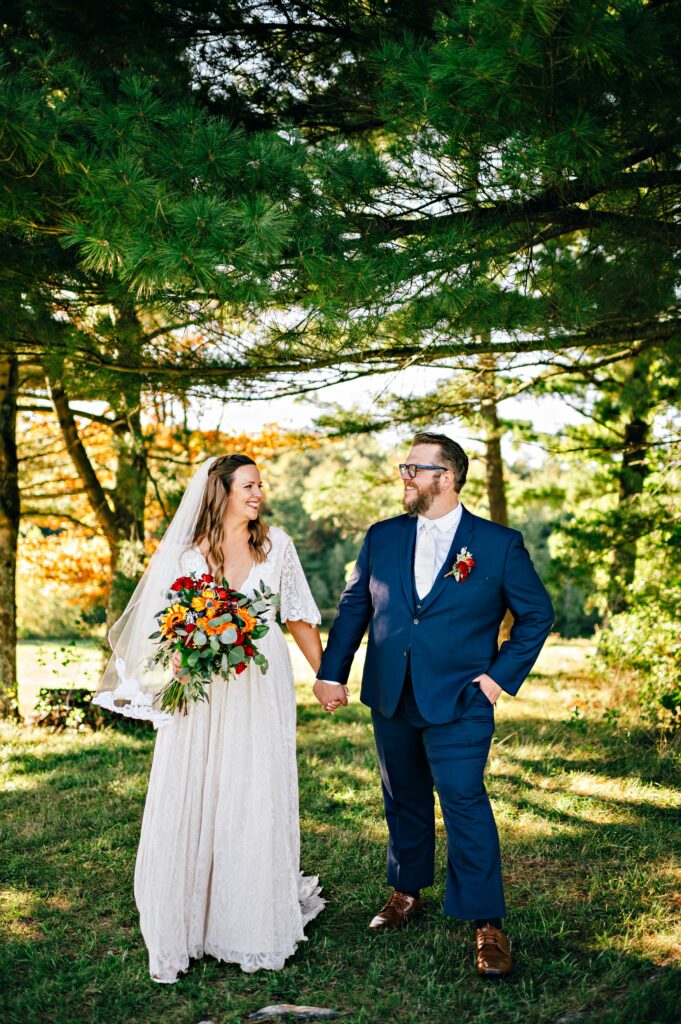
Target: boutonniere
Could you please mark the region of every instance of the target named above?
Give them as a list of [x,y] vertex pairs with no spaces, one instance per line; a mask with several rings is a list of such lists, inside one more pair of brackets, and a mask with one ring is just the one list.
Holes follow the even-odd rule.
[[470,551],[464,546],[455,557],[454,563],[452,567],[445,575],[445,577],[451,577],[458,582],[462,582],[466,580],[470,574],[475,564],[475,562]]

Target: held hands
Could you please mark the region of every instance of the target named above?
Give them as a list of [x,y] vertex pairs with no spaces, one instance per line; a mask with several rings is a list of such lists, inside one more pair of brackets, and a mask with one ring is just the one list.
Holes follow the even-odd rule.
[[479,683],[479,688],[485,695],[491,704],[495,704],[503,690],[488,674],[484,673],[474,679],[473,682]]
[[317,679],[314,684],[313,691],[314,695],[327,712],[333,714],[339,706],[347,706],[349,692],[347,687]]

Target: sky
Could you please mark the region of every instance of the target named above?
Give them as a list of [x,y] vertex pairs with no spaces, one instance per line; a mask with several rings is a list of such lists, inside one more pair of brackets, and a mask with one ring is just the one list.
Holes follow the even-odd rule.
[[[426,367],[414,367],[387,375],[378,375],[329,386],[300,399],[290,397],[246,402],[231,401],[224,405],[210,401],[196,412],[196,423],[205,429],[220,426],[222,430],[258,434],[266,424],[277,423],[281,428],[300,429],[312,427],[316,416],[320,413],[320,403],[337,403],[346,408],[356,405],[368,411],[378,396],[386,392],[422,394],[431,389],[443,375],[442,370]],[[538,397],[529,396],[504,400],[498,407],[501,418],[529,420],[538,431],[557,434],[565,425],[584,422],[583,417],[558,397],[548,396]],[[466,442],[475,446],[475,437],[461,421],[454,420],[448,424],[439,424],[436,429],[453,437],[465,446]],[[542,461],[543,452],[528,444],[522,444],[519,452],[530,462]],[[386,432],[382,435],[386,443],[394,444],[408,436],[408,430]],[[511,456],[510,442],[506,442],[504,456]]]

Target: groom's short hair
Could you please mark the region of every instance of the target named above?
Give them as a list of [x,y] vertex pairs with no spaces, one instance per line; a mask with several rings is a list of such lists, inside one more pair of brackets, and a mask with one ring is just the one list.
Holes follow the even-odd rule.
[[468,458],[460,445],[446,435],[433,432],[419,432],[413,439],[413,444],[437,444],[440,449],[440,459],[444,465],[452,471],[455,479],[454,488],[457,493],[461,491],[466,481],[469,462]]

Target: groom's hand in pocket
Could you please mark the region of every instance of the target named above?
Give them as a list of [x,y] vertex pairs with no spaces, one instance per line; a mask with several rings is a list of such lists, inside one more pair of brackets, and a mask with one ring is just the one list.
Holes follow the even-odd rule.
[[474,679],[473,682],[478,684],[480,689],[490,702],[491,704],[495,704],[503,691],[502,687],[497,684],[488,674],[484,673]]
[[314,684],[313,691],[314,695],[325,710],[333,714],[339,706],[347,706],[348,702],[348,688],[340,684],[330,683],[323,680],[317,679]]

